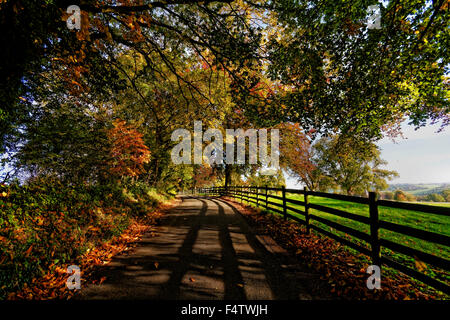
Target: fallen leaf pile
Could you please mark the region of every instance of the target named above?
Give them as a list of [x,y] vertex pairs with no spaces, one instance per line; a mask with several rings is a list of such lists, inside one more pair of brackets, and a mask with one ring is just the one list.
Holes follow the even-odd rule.
[[383,265],[381,280],[381,289],[369,290],[366,283],[370,275],[365,272],[370,263],[370,258],[362,254],[355,254],[349,251],[346,247],[331,239],[313,232],[307,234],[304,227],[293,221],[284,221],[282,217],[268,214],[263,214],[256,208],[241,204],[229,198],[224,198],[235,206],[243,215],[252,227],[260,234],[270,235],[278,244],[297,256],[300,262],[306,265],[310,269],[321,275],[321,280],[327,282],[332,295],[339,299],[378,300],[392,299],[397,300],[422,300],[449,299],[449,297],[407,276],[397,272]]
[[[121,235],[114,237],[109,241],[99,246],[87,251],[80,259],[79,263],[73,263],[80,267],[81,271],[81,287],[91,284],[102,284],[106,279],[106,277],[98,277],[94,272],[97,266],[105,265],[110,262],[113,257],[118,254],[132,249],[142,237],[146,233],[154,235],[155,226],[165,212],[174,206],[176,200],[161,205],[143,217],[139,218],[134,218],[131,224]],[[8,300],[38,300],[61,299],[71,299],[77,292],[77,290],[69,290],[66,286],[66,282],[69,276],[67,272],[67,268],[70,264],[64,265],[53,265],[49,267],[50,271],[41,277],[33,279],[30,285],[25,284],[23,288],[17,292],[13,292],[8,295]]]

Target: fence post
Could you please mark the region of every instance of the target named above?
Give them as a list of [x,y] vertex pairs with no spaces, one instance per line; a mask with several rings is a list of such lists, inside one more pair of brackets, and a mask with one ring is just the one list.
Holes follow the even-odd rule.
[[248,195],[248,194],[250,191],[250,187],[245,188],[247,189],[247,192],[245,196],[245,202],[246,200],[248,205],[248,198],[249,200]]
[[307,234],[310,234],[310,224],[309,207],[308,190],[308,188],[306,187],[304,187],[304,193],[305,211],[305,218],[306,230]]
[[286,189],[284,185],[283,184],[282,189],[283,206],[283,214],[284,220],[287,220],[287,214],[286,210],[287,212],[286,205]]
[[247,187],[247,194],[246,196],[247,200],[246,198],[247,204],[250,204],[249,200],[250,200],[251,187]]
[[268,208],[268,188],[266,184],[265,186],[265,208],[266,212]]
[[256,205],[258,209],[259,207],[259,194],[258,196],[259,191],[259,187],[257,185],[256,188]]
[[370,225],[371,246],[372,252],[372,263],[377,266],[381,267],[381,262],[379,238],[379,217],[377,201],[377,194],[374,192],[369,192],[369,203]]

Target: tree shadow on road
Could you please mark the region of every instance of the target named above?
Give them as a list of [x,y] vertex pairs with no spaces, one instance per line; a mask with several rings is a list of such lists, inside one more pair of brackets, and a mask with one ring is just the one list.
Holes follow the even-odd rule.
[[305,288],[305,282],[318,280],[316,276],[307,274],[301,270],[293,268],[284,256],[268,251],[249,227],[237,209],[230,204],[218,198],[183,197],[183,204],[167,213],[159,228],[158,237],[144,237],[134,251],[114,258],[111,264],[97,269],[98,274],[108,278],[102,285],[89,286],[81,292],[80,299],[160,299],[167,300],[190,299],[219,299],[234,300],[257,299],[287,299],[312,298]]

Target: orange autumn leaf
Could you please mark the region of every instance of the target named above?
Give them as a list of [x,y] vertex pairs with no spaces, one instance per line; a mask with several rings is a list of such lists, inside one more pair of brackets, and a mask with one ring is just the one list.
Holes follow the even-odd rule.
[[32,244],[25,252],[25,256],[28,257],[32,250],[33,246]]

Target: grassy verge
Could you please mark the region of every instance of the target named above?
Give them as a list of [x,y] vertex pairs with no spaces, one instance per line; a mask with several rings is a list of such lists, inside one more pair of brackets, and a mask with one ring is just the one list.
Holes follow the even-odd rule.
[[66,186],[54,181],[39,181],[27,186],[11,185],[0,186],[0,299],[5,299],[13,293],[30,286],[36,279],[70,264],[81,265],[86,254],[118,237],[141,218],[146,216],[150,211],[167,198],[160,195],[154,190],[143,184],[132,184],[93,186]]

